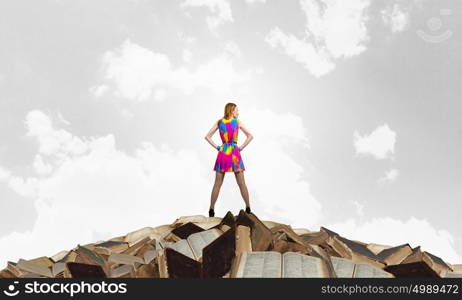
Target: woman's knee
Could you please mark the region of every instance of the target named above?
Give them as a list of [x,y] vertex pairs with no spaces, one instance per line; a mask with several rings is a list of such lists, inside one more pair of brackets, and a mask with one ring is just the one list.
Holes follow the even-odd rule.
[[215,178],[215,184],[217,184],[221,185],[223,183],[224,179],[224,173],[220,173],[218,171]]

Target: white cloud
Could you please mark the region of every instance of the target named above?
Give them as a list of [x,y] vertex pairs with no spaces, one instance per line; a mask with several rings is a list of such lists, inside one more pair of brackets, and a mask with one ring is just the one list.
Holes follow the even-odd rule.
[[366,24],[367,19],[366,10],[370,4],[370,0],[351,0],[347,1],[337,0],[301,0],[301,6],[306,16],[308,36],[314,39],[315,43],[321,42],[327,49],[332,54],[333,58],[350,57],[362,53],[366,48],[364,44],[368,39]]
[[64,118],[61,113],[62,112],[58,112],[58,120],[62,123],[66,125],[70,125],[70,122],[68,120],[64,119]]
[[197,37],[196,39],[195,37],[186,35],[184,32],[180,31],[178,32],[177,33],[177,37],[179,41],[186,44],[186,45],[190,45],[197,41]]
[[154,95],[154,99],[158,101],[164,101],[166,98],[168,93],[167,92],[165,89],[157,89],[156,91],[155,89]]
[[122,117],[127,120],[133,119],[135,116],[135,114],[128,109],[124,107],[118,107],[117,109]]
[[14,176],[16,175],[11,174],[10,170],[0,165],[0,183],[4,182],[11,189],[19,195],[23,197],[32,197],[36,194],[37,178],[27,178],[25,179],[19,176]]
[[38,179],[33,177],[25,178],[23,178],[19,176],[11,176],[8,181],[8,186],[19,195],[23,197],[29,198],[34,196],[37,195],[37,187]]
[[94,86],[90,88],[90,92],[96,97],[98,98],[104,95],[108,90],[109,89],[107,85],[102,84],[98,86]]
[[[184,43],[186,46],[187,47],[191,46],[196,40],[196,38],[191,36],[187,36],[182,32],[181,31],[177,33],[178,40],[182,43]],[[193,54],[191,50],[187,48],[184,48],[182,53],[182,57],[184,62],[189,63],[192,61]]]
[[400,32],[405,30],[409,23],[409,13],[402,8],[399,4],[395,3],[393,5],[381,11],[382,17],[383,22],[388,26],[389,26],[392,32]]
[[10,177],[10,171],[2,166],[0,164],[0,182],[5,181]]
[[350,218],[342,222],[321,225],[332,230],[349,239],[358,240],[367,243],[375,243],[393,246],[409,243],[412,248],[420,245],[422,250],[429,252],[441,258],[445,261],[453,264],[462,262],[462,257],[455,251],[455,239],[446,229],[438,229],[431,225],[429,221],[425,219],[418,219],[412,216],[406,221],[399,220],[391,217],[373,218],[363,222],[359,222],[354,218]]
[[191,62],[192,56],[192,52],[190,50],[186,49],[184,49],[183,52],[183,60],[186,62]]
[[81,154],[88,150],[87,143],[83,140],[75,136],[73,136],[64,129],[56,130],[52,127],[52,120],[40,110],[34,110],[27,113],[25,124],[28,131],[26,135],[30,137],[35,137],[38,139],[39,147],[39,153],[48,156],[53,156],[58,160],[64,159],[69,155],[76,155]]
[[389,128],[388,124],[384,124],[384,125],[377,127],[371,134],[367,135],[361,136],[357,130],[355,130],[353,136],[354,140],[353,142],[356,152],[356,156],[361,155],[372,156],[377,160],[389,158],[394,152],[395,145],[396,141],[396,132],[395,132]]
[[351,202],[354,204],[356,211],[356,212],[359,217],[363,217],[364,215],[364,204],[363,204],[359,202],[354,200],[354,201]]
[[314,76],[319,77],[331,72],[335,67],[335,59],[348,58],[359,54],[366,50],[365,44],[369,39],[366,26],[367,17],[366,10],[370,4],[370,0],[352,0],[348,1],[338,0],[300,0],[301,10],[305,13],[306,19],[305,37],[298,38],[291,34],[287,34],[277,27],[273,28],[265,39],[272,47],[280,46],[285,50],[286,54],[304,65]]
[[328,73],[335,68],[335,64],[331,61],[329,53],[324,48],[316,49],[312,44],[297,38],[291,34],[285,34],[277,27],[271,30],[264,40],[274,48],[280,46],[284,49],[286,54],[291,57],[297,62],[301,63],[307,69],[315,76],[319,77]]
[[235,42],[231,41],[228,41],[225,43],[224,50],[232,56],[238,58],[242,56],[241,51],[239,47]]
[[205,87],[219,94],[229,92],[233,86],[250,80],[255,70],[247,70],[241,73],[235,70],[233,60],[240,52],[236,44],[229,42],[225,45],[223,53],[198,66],[194,71],[182,66],[175,69],[167,55],[151,51],[136,44],[127,39],[121,46],[114,50],[104,53],[102,61],[102,68],[104,72],[104,82],[90,89],[95,97],[102,96],[101,90],[106,91],[109,85],[115,96],[126,98],[131,100],[142,101],[153,99],[159,101],[163,101],[169,88],[177,89],[186,94],[191,94],[196,88]]
[[395,181],[399,174],[399,170],[397,169],[391,169],[387,171],[386,172],[384,176],[378,179],[378,183],[382,185],[383,184],[388,183],[386,182],[391,182]]
[[33,166],[37,173],[41,175],[45,175],[50,174],[53,168],[51,164],[45,163],[42,157],[42,155],[38,154],[36,154],[34,159]]
[[207,8],[214,15],[210,16],[207,16],[206,19],[207,24],[210,30],[215,30],[217,26],[224,24],[226,22],[233,22],[232,12],[229,1],[225,0],[185,0],[180,6],[181,9],[192,7],[203,7]]

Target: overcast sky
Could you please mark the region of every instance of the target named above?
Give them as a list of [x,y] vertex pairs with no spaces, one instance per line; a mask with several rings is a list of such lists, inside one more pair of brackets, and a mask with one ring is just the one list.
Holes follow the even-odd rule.
[[[178,216],[207,214],[215,175],[213,169],[217,153],[203,138],[215,121],[222,116],[225,103],[234,102],[239,106],[240,118],[255,138],[242,152],[252,209],[259,218],[289,224],[293,227],[317,230],[323,225],[347,238],[395,246],[407,242],[453,263],[462,263],[462,228],[460,224],[462,189],[461,55],[462,1],[309,0],[291,1],[258,0],[104,1],[15,1],[0,2],[0,213],[0,261],[45,257],[83,244],[119,236],[143,227],[172,223]],[[245,207],[233,174],[228,172],[214,211],[221,217],[229,210],[236,214]],[[239,145],[246,137],[239,132]],[[220,143],[218,132],[212,139]]]

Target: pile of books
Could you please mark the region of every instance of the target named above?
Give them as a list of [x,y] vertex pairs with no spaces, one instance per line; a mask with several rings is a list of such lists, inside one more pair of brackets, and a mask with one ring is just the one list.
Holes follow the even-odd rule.
[[198,215],[180,217],[171,224],[142,228],[119,237],[84,245],[78,244],[75,248],[62,251],[50,257],[44,256],[28,260],[20,259],[16,262],[8,261],[6,267],[0,271],[0,278],[32,277],[99,278],[119,278],[123,277],[138,278],[242,278],[246,277],[285,278],[329,278],[342,277],[346,278],[409,277],[462,277],[462,264],[449,264],[437,256],[423,250],[418,246],[413,248],[408,244],[393,246],[351,240],[323,227],[316,231],[300,228],[293,228],[289,225],[260,220],[256,215],[241,210],[237,216],[229,212],[223,218]]

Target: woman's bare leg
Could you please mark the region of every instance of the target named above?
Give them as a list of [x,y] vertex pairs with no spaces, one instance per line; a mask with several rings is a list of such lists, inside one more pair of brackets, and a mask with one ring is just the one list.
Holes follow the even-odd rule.
[[218,172],[217,170],[216,174],[215,181],[212,191],[211,196],[211,201],[210,208],[214,209],[214,206],[216,202],[224,179],[225,173],[226,172]]
[[247,187],[245,181],[244,176],[244,172],[242,171],[238,172],[235,172],[235,175],[237,183],[240,189],[241,194],[244,200],[247,207],[250,207],[249,199],[249,195]]

